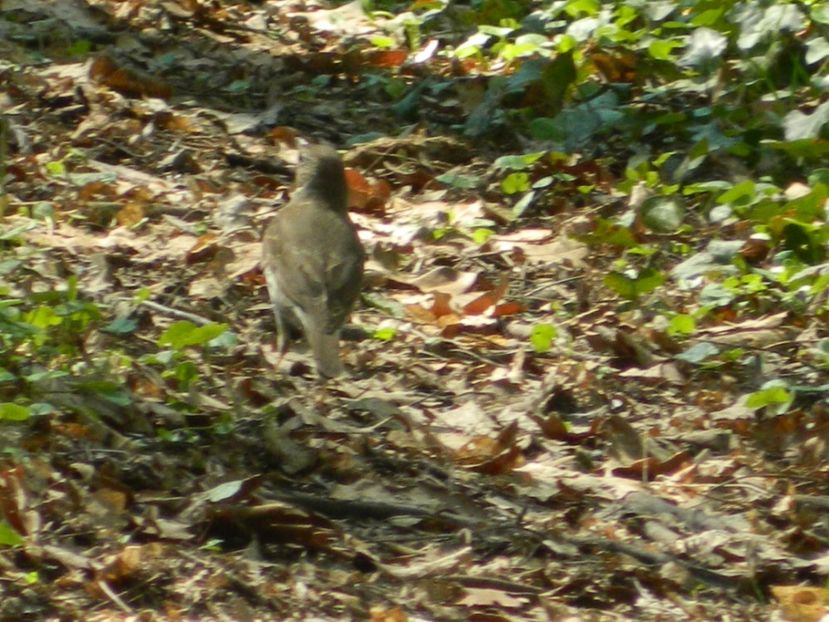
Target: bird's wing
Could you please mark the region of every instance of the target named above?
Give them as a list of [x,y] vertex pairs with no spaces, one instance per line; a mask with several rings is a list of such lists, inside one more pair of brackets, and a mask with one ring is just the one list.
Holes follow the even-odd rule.
[[[269,223],[263,243],[263,259],[266,270],[270,271],[282,295],[289,301],[305,309],[324,300],[325,288],[325,268],[323,260],[315,248],[303,243],[303,237],[294,224],[296,220],[288,210],[289,204]],[[300,240],[292,243],[291,240]]]

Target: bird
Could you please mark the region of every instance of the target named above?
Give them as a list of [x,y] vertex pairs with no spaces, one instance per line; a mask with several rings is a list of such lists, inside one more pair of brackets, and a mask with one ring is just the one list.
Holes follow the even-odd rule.
[[302,330],[311,349],[317,373],[322,377],[334,378],[343,372],[339,349],[339,337],[342,326],[352,310],[361,290],[365,257],[364,250],[347,210],[347,186],[343,162],[336,150],[328,145],[312,145],[302,150],[296,176],[296,190],[286,205],[277,211],[266,226],[263,237],[261,262],[276,323],[278,352],[284,357],[287,346],[287,327],[292,326]]

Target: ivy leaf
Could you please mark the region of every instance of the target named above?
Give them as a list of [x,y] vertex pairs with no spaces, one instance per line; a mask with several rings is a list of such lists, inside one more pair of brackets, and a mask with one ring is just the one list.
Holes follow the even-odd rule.
[[679,314],[671,318],[667,331],[670,336],[684,336],[692,334],[696,328],[696,323],[693,317],[687,314]]
[[786,141],[793,141],[801,139],[813,139],[818,137],[822,128],[829,120],[829,100],[816,108],[811,114],[807,114],[794,110],[785,116],[783,122],[784,133]]
[[553,342],[557,335],[557,329],[551,324],[540,323],[534,325],[530,334],[530,342],[535,352],[540,353],[544,353],[550,350]]
[[634,276],[619,272],[614,271],[609,273],[604,280],[605,285],[627,299],[632,300],[636,300],[642,295],[654,290],[662,284],[665,279],[663,274],[651,268],[647,268]]
[[714,59],[719,59],[727,47],[727,38],[717,31],[710,28],[701,27],[694,30],[689,39],[688,46],[685,52],[678,62],[682,65],[693,67],[699,67],[705,65]]
[[191,322],[187,321],[180,321],[174,323],[164,331],[158,340],[158,345],[163,346],[169,346],[177,350],[181,349],[188,346],[199,345],[203,345],[222,334],[228,329],[228,325],[215,323],[209,324],[202,326],[197,326]]
[[124,335],[129,334],[135,331],[138,324],[136,320],[129,317],[122,317],[114,320],[100,329],[104,332],[116,335]]
[[783,414],[788,410],[794,399],[794,395],[789,389],[787,384],[780,380],[772,380],[767,383],[759,390],[749,395],[746,401],[746,406],[755,409],[770,407],[777,414]]
[[382,341],[391,341],[396,336],[397,332],[394,327],[381,327],[374,331],[373,338]]
[[0,421],[24,421],[31,417],[31,410],[24,406],[12,403],[0,403]]
[[643,220],[646,225],[654,231],[668,233],[675,232],[682,224],[684,217],[684,209],[681,203],[675,198],[656,196],[658,197],[651,197],[642,204],[641,211]]
[[15,530],[4,520],[0,520],[0,546],[17,546],[22,545],[25,541],[21,535]]
[[676,359],[693,364],[699,364],[709,358],[719,354],[719,348],[715,345],[709,342],[703,342],[695,344],[675,357]]

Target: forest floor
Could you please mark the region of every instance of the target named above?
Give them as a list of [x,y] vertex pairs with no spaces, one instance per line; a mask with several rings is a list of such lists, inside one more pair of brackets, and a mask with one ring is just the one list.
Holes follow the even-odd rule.
[[[7,179],[0,221],[0,294],[42,333],[14,332],[21,324],[0,318],[5,368],[1,369],[0,550],[0,620],[475,620],[801,620],[822,611],[829,552],[826,400],[809,399],[776,416],[745,403],[771,365],[815,387],[827,376],[794,356],[801,335],[826,336],[820,317],[797,325],[779,308],[709,324],[681,346],[667,336],[660,310],[692,294],[670,287],[670,299],[625,300],[604,284],[619,254],[612,244],[590,242],[600,216],[629,209],[632,199],[612,190],[622,171],[599,160],[546,164],[558,183],[520,215],[501,189],[495,160],[522,149],[517,139],[484,133],[472,139],[458,130],[469,110],[456,92],[408,101],[388,95],[402,83],[431,82],[452,72],[436,60],[407,68],[393,51],[352,44],[374,27],[354,3],[332,10],[283,2],[221,3],[99,1],[4,2],[0,11],[0,105],[6,115],[3,170]],[[301,341],[280,361],[258,256],[263,223],[290,197],[292,174],[303,139],[341,148],[347,168],[353,216],[368,255],[365,288],[342,345],[347,374],[324,383],[317,379]],[[713,342],[757,351],[756,366],[705,369],[675,357],[691,344]],[[679,236],[687,248],[704,250],[715,232],[702,226]],[[688,256],[665,255],[666,275]]]

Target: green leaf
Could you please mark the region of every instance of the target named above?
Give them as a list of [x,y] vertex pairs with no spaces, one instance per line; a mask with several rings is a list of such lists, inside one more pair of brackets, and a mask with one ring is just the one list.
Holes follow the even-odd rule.
[[371,293],[363,293],[361,297],[362,303],[367,307],[375,308],[395,318],[403,318],[406,314],[405,307],[400,303],[392,299],[381,296]]
[[51,202],[41,201],[32,207],[31,212],[34,219],[40,220],[48,222],[52,222],[54,218],[54,206]]
[[48,369],[33,372],[24,376],[25,380],[30,383],[39,383],[69,376],[70,375],[68,371],[57,369]]
[[395,338],[397,331],[394,327],[382,327],[375,330],[373,334],[373,338],[382,341],[389,341]]
[[709,342],[702,342],[694,345],[676,356],[675,358],[692,364],[699,364],[709,358],[719,354],[719,348],[715,345]]
[[172,371],[165,374],[165,377],[174,377],[178,383],[178,389],[185,392],[199,376],[198,369],[194,363],[190,361],[185,361],[178,364]]
[[829,41],[822,37],[816,37],[807,41],[806,46],[807,50],[805,56],[806,65],[812,65],[825,59],[829,54]]
[[236,346],[239,342],[236,333],[231,330],[227,330],[216,337],[208,341],[207,345],[211,348],[220,349],[224,349],[226,350]]
[[454,53],[456,57],[461,59],[480,54],[482,48],[488,43],[492,36],[483,32],[478,32],[469,37],[469,38],[456,48]]
[[801,139],[813,139],[818,137],[822,128],[829,120],[829,101],[827,101],[817,107],[814,111],[809,114],[802,113],[798,110],[794,110],[787,114],[783,121],[785,139],[788,141],[795,141]]
[[509,194],[509,195],[528,191],[530,187],[529,175],[524,172],[514,172],[507,176],[501,183],[501,188],[505,194]]
[[829,25],[829,4],[822,2],[817,2],[811,6],[811,19],[817,22]]
[[40,306],[28,313],[24,317],[26,322],[35,327],[44,329],[52,326],[56,326],[62,324],[64,320],[50,307]]
[[250,90],[252,84],[250,80],[242,79],[238,79],[231,82],[225,89],[227,91],[234,94],[243,94]]
[[641,206],[641,210],[643,221],[648,227],[657,232],[670,233],[674,232],[682,225],[684,217],[684,209],[681,203],[676,198],[657,196],[646,199]]
[[476,244],[481,245],[485,244],[486,242],[494,233],[491,229],[481,228],[473,230],[471,237]]
[[804,223],[790,220],[782,229],[782,235],[785,249],[792,251],[801,261],[813,265],[822,262],[826,255],[826,244],[829,232],[822,226],[814,227]]
[[21,535],[15,530],[4,520],[0,520],[0,546],[18,546],[24,544],[25,541]]
[[757,409],[767,407],[773,407],[774,412],[781,415],[787,411],[794,399],[794,395],[789,389],[787,384],[780,380],[773,380],[766,383],[760,390],[750,394],[746,400],[746,405],[750,408]]
[[66,50],[67,55],[72,56],[84,56],[88,54],[92,48],[92,44],[89,40],[85,39],[79,39],[71,44]]
[[751,180],[746,180],[735,185],[730,189],[719,196],[716,200],[718,204],[734,204],[739,202],[743,202],[754,199],[756,194],[756,188],[755,183]]
[[452,187],[462,189],[473,189],[478,188],[481,184],[481,179],[477,176],[449,173],[445,173],[436,177],[436,180]]
[[117,180],[117,176],[113,173],[107,172],[103,173],[99,173],[72,173],[68,175],[69,179],[76,185],[83,185],[98,182],[110,184]]
[[540,151],[538,152],[527,153],[520,155],[513,155],[501,156],[494,161],[494,166],[499,169],[507,169],[520,171],[530,168],[543,156],[545,152]]
[[556,327],[550,324],[540,323],[534,325],[530,334],[530,342],[535,352],[542,353],[549,351],[555,338],[557,337],[557,331]]
[[702,27],[704,28],[697,28],[690,36],[687,48],[679,60],[680,64],[693,67],[703,67],[715,59],[719,59],[727,47],[728,39],[723,35],[715,30]]
[[702,10],[692,17],[690,23],[696,26],[713,26],[718,21],[725,11],[725,8],[718,8],[714,9]]
[[743,2],[737,4],[732,10],[728,19],[739,25],[739,36],[736,43],[740,49],[746,51],[761,43],[770,44],[770,39],[779,38],[785,32],[795,33],[805,28],[805,18],[800,7],[793,3],[773,3],[766,5],[756,2]]
[[567,14],[573,17],[577,17],[583,14],[590,16],[596,15],[602,5],[596,0],[571,0],[565,4],[564,10]]
[[52,404],[44,402],[34,402],[30,405],[30,409],[33,416],[44,416],[56,413],[56,408]]
[[233,480],[218,485],[203,493],[206,499],[212,502],[220,502],[231,498],[242,490],[243,486],[246,482],[246,480]]
[[228,328],[227,324],[214,323],[201,326],[198,326],[188,321],[180,321],[174,323],[164,331],[158,340],[158,345],[163,346],[169,346],[175,349],[181,349],[188,346],[203,345],[225,332]]
[[13,403],[5,402],[7,403],[0,403],[0,420],[7,421],[24,421],[30,418],[32,414],[30,408]]
[[573,58],[573,53],[560,53],[555,59],[544,67],[541,77],[541,85],[543,93],[543,106],[539,112],[548,116],[553,116],[561,111],[566,93],[577,77],[576,67]]
[[809,139],[809,138],[791,141],[777,141],[767,140],[762,143],[775,149],[783,151],[793,157],[802,158],[820,159],[829,156],[829,141]]
[[103,332],[118,335],[124,335],[129,334],[135,331],[138,325],[136,320],[129,317],[122,317],[114,320],[100,329]]
[[522,57],[531,56],[539,53],[543,54],[546,48],[550,47],[552,41],[548,37],[535,33],[528,33],[517,37],[514,43],[505,45],[500,51],[499,56],[505,60],[510,61]]
[[538,140],[553,140],[560,141],[564,139],[566,133],[561,123],[554,118],[546,117],[538,117],[531,120],[528,127],[532,137]]
[[644,294],[654,290],[664,282],[664,275],[661,273],[651,268],[646,268],[634,276],[615,271],[611,272],[605,277],[604,282],[607,286],[629,300],[634,300]]
[[608,244],[625,248],[631,248],[636,247],[637,243],[628,227],[624,227],[605,219],[599,218],[596,224],[595,230],[587,236],[589,243],[595,245],[604,244]]
[[51,161],[46,164],[46,169],[48,173],[54,176],[64,176],[66,173],[66,169],[64,163],[61,161]]
[[670,336],[686,336],[692,334],[696,328],[696,324],[694,319],[692,316],[685,314],[678,314],[671,319],[667,331]]
[[119,406],[125,407],[132,404],[132,396],[125,388],[120,385],[110,381],[104,380],[93,380],[89,381],[79,382],[76,386],[76,390],[93,393],[106,400]]
[[376,36],[369,39],[370,43],[376,47],[386,49],[395,47],[395,41],[393,38],[385,36]]
[[620,272],[610,272],[604,279],[604,284],[611,289],[625,298],[632,299],[636,297],[636,293],[635,280]]
[[674,58],[672,53],[674,49],[685,46],[682,42],[675,40],[656,39],[648,46],[648,52],[654,59],[659,60],[673,61]]
[[716,307],[729,305],[737,296],[734,292],[726,288],[721,283],[709,283],[701,290],[699,300],[702,305],[707,306],[714,306]]
[[33,221],[29,221],[15,227],[5,230],[0,230],[0,241],[17,240],[20,235],[21,234],[36,228],[39,226],[37,222]]
[[525,194],[513,207],[512,212],[515,217],[520,217],[527,210],[534,200],[536,195],[536,191],[530,191]]

